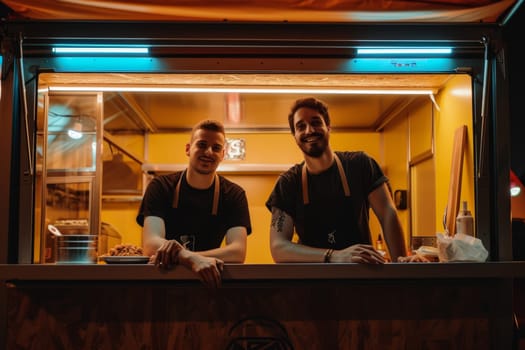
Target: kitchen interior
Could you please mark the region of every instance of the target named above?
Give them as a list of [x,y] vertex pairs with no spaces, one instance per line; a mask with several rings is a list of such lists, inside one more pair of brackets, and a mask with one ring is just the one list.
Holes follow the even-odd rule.
[[[183,169],[188,162],[184,150],[192,126],[202,119],[218,119],[225,124],[228,141],[227,156],[219,168],[220,173],[244,187],[248,197],[253,231],[249,237],[246,264],[272,264],[268,243],[270,215],[264,204],[279,174],[303,159],[288,128],[287,117],[289,109],[295,99],[307,96],[316,96],[328,104],[332,122],[331,143],[334,150],[364,150],[376,159],[389,179],[405,234],[406,245],[412,249],[425,245],[435,245],[435,234],[452,228],[446,216],[455,218],[459,202],[466,201],[470,210],[475,214],[472,91],[472,77],[467,74],[197,74],[42,73],[39,77],[37,119],[34,262],[39,263],[56,263],[55,237],[48,229],[49,223],[68,234],[89,234],[98,236],[97,254],[102,255],[115,245],[123,243],[141,246],[141,228],[135,221],[142,194],[151,178],[159,174]],[[371,214],[371,232],[375,243],[381,231],[375,216]],[[459,129],[463,140],[458,145],[454,136]]]

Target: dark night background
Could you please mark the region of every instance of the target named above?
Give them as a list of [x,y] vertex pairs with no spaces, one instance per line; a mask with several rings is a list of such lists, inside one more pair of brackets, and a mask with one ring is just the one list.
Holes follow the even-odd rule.
[[525,111],[522,104],[524,100],[524,96],[520,96],[525,92],[525,88],[520,85],[524,82],[525,70],[523,65],[525,60],[525,54],[522,46],[524,42],[522,32],[525,27],[525,9],[523,4],[518,11],[512,16],[507,26],[505,26],[504,34],[507,41],[508,53],[509,91],[510,106],[509,104],[511,118],[510,123],[511,157],[511,168],[520,179],[522,183],[525,183],[525,150],[523,145],[525,136]]

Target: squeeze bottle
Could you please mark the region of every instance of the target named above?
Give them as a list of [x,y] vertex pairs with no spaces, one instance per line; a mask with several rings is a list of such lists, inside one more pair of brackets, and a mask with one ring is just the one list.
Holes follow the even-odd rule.
[[474,236],[474,221],[471,213],[467,206],[467,202],[463,200],[462,205],[462,209],[458,213],[456,220],[456,233],[460,233]]

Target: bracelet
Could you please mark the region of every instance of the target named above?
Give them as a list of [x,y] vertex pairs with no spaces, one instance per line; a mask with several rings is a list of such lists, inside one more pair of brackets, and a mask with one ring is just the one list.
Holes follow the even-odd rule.
[[333,249],[327,249],[325,253],[324,254],[324,263],[330,263],[331,258],[333,251]]

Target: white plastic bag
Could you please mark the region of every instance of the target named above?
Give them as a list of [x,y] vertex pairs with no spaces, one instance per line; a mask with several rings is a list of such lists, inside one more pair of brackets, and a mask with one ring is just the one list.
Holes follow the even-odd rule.
[[437,233],[438,258],[440,262],[456,262],[460,261],[467,262],[485,262],[488,256],[488,252],[482,244],[481,240],[472,236],[459,233],[453,237],[447,236],[441,233]]

